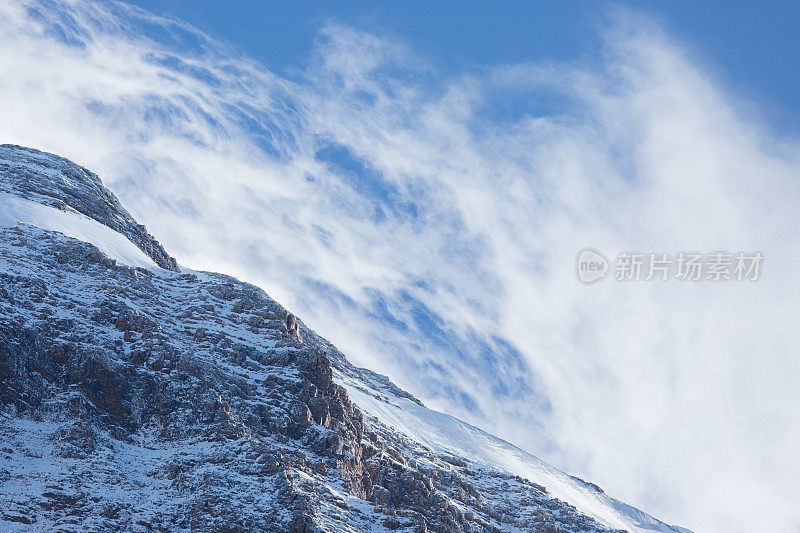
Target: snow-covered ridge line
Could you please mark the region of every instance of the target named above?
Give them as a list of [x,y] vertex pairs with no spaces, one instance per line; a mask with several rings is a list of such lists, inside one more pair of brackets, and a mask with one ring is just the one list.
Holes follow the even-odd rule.
[[335,376],[339,383],[345,387],[351,400],[364,412],[376,418],[384,424],[404,434],[412,440],[440,455],[460,458],[477,467],[498,470],[520,476],[545,487],[552,495],[575,506],[579,511],[610,527],[632,531],[655,531],[665,533],[692,533],[687,529],[666,524],[638,509],[613,498],[589,484],[565,473],[513,445],[449,415],[428,409],[405,398],[397,397],[387,390],[378,391],[354,380],[347,376],[340,374]]
[[14,195],[27,200],[63,210],[72,210],[92,219],[123,235],[160,267],[172,271],[178,271],[176,262],[146,230],[144,226],[137,223],[119,202],[115,195],[104,186],[96,174],[60,156],[21,146],[4,144],[0,146],[0,191]]

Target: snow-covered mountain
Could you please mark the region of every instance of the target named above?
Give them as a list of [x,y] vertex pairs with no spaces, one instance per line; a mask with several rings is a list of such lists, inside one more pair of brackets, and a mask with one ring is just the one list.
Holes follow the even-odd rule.
[[7,144],[0,147],[0,531],[455,531],[688,531],[664,523],[603,493],[597,486],[568,475],[521,450],[455,418],[430,410],[384,377],[352,365],[336,348],[313,332],[260,289],[225,275],[182,269],[91,172],[59,156]]

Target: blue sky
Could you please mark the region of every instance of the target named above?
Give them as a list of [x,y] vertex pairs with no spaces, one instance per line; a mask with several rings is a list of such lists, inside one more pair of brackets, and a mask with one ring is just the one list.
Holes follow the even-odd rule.
[[[187,267],[223,272],[257,284],[359,364],[383,373],[431,406],[479,426],[669,522],[707,531],[797,530],[797,514],[782,502],[797,496],[800,394],[800,349],[796,337],[800,245],[795,228],[800,201],[798,124],[796,6],[788,3],[766,7],[688,2],[638,3],[636,12],[601,3],[392,3],[385,6],[192,2],[138,3],[167,19],[111,2],[0,1],[0,72],[15,73],[0,80],[0,139],[60,154],[96,171],[129,210]],[[600,283],[587,288],[576,280],[573,261],[586,246],[605,252],[761,251],[766,259],[762,279],[750,284]]]
[[436,61],[438,67],[455,71],[487,65],[546,59],[560,61],[584,57],[590,61],[601,44],[598,35],[611,5],[633,8],[654,18],[672,35],[688,46],[694,56],[737,96],[756,103],[758,111],[772,126],[794,134],[800,133],[800,72],[796,67],[800,62],[800,1],[774,0],[769,2],[727,1],[698,2],[689,0],[628,2],[564,1],[511,2],[443,1],[373,2],[274,2],[194,0],[135,0],[130,2],[154,13],[177,17],[219,38],[233,43],[275,71],[288,74],[305,64],[321,26],[331,21],[341,22],[363,29],[397,36]]

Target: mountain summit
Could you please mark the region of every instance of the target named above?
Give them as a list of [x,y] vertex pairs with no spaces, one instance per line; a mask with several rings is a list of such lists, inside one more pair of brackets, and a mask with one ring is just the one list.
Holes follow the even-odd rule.
[[549,531],[681,531],[607,495],[596,486],[566,474],[523,451],[464,422],[431,410],[383,376],[350,365],[345,356],[257,287],[221,274],[180,269],[159,243],[136,222],[95,174],[59,156],[4,144],[0,148],[0,529],[15,531],[244,531],[295,532],[385,531],[442,532]]

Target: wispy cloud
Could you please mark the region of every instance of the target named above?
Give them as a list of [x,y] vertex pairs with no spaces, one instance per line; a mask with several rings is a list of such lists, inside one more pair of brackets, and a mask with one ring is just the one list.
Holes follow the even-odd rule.
[[[616,13],[594,62],[491,65],[452,75],[440,74],[434,60],[397,41],[339,25],[322,27],[315,52],[291,79],[281,78],[235,50],[185,25],[118,4],[21,2],[0,4],[0,139],[61,153],[99,172],[127,206],[184,265],[227,272],[261,285],[359,363],[385,373],[431,405],[479,425],[668,520],[706,531],[795,530],[799,524],[791,504],[797,497],[800,392],[796,386],[800,360],[795,336],[798,290],[794,273],[800,254],[794,228],[799,199],[800,149],[760,124],[652,23],[627,13]],[[576,252],[587,245],[607,251],[760,250],[767,258],[763,280],[749,284],[578,284],[573,271]]]

